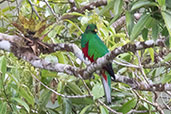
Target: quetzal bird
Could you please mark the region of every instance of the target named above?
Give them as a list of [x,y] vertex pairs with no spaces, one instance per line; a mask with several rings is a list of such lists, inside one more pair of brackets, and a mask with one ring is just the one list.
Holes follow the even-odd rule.
[[[94,24],[89,24],[86,29],[84,33],[82,34],[81,43],[82,51],[85,57],[86,57],[92,62],[96,61],[99,58],[103,56],[110,51],[108,49],[106,46],[103,42],[99,37],[97,34],[97,26]],[[103,85],[107,103],[110,104],[111,102],[111,79],[114,80],[115,80],[115,77],[114,72],[112,68],[112,63],[109,62],[109,63],[102,67],[102,70],[101,68],[100,72],[102,76],[101,78],[102,80]]]

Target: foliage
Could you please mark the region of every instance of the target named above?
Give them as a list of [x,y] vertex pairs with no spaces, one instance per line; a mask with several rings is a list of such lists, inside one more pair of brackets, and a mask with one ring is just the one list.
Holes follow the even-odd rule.
[[[45,2],[37,0],[32,0],[34,5],[32,7],[31,6],[28,0],[18,1],[13,0],[8,4],[14,4],[13,6],[7,5],[7,1],[0,4],[0,6],[3,6],[0,11],[0,32],[8,34],[16,34],[19,32],[25,34],[29,34],[28,30],[36,33],[34,37],[40,37],[47,33],[43,39],[44,42],[53,43],[64,43],[62,42],[74,43],[80,47],[80,36],[89,22],[97,24],[98,34],[102,39],[110,50],[112,50],[127,43],[149,40],[151,39],[156,40],[162,37],[167,38],[166,43],[167,47],[157,48],[152,48],[139,51],[136,53],[126,53],[119,55],[115,60],[122,64],[113,63],[113,67],[116,74],[124,75],[131,78],[135,78],[140,81],[145,81],[144,77],[154,83],[171,83],[171,73],[170,69],[166,64],[170,64],[170,56],[171,39],[170,41],[171,33],[171,4],[170,0],[135,0],[127,2],[123,0],[108,0],[107,5],[96,8],[93,10],[87,10],[83,13],[77,12],[70,12],[70,7],[69,0],[48,0],[49,5],[57,15],[57,17],[55,17]],[[86,114],[91,113],[97,113],[108,114],[109,110],[104,106],[100,104],[97,104],[97,99],[105,100],[100,77],[99,75],[95,74],[93,79],[85,80],[86,83],[94,97],[92,98],[66,98],[55,95],[48,89],[41,85],[34,77],[38,78],[42,82],[48,86],[49,86],[58,92],[65,95],[86,95],[89,93],[80,79],[73,76],[70,76],[63,73],[58,73],[32,67],[30,64],[16,58],[12,53],[8,53],[1,51],[0,66],[1,75],[0,76],[0,113],[12,113],[16,114],[37,113],[43,114],[48,113],[52,114],[65,113],[65,114],[74,113]],[[150,111],[143,114],[157,114],[157,112],[153,112],[155,107],[139,99],[133,90],[126,84],[112,82],[112,103],[110,107],[118,112],[127,113],[132,109],[141,110],[147,110]],[[58,62],[64,64],[68,64],[82,68],[86,66],[86,65],[80,63],[78,59],[71,53],[67,52],[57,52],[47,55],[41,55],[41,57],[52,62]],[[122,26],[121,29],[114,28],[112,24],[117,20],[124,15],[126,15],[126,25]],[[148,101],[154,102],[152,98],[154,92],[141,91],[135,90],[142,97]],[[80,8],[84,5],[88,4],[92,0],[75,0],[76,7]],[[61,17],[66,15],[71,15],[76,17],[69,19],[60,20]],[[134,16],[135,13],[142,13],[140,19],[136,19]],[[144,66],[141,70],[130,66],[133,65],[140,66],[140,64]],[[38,14],[42,20],[40,20],[32,8],[34,7]],[[162,93],[158,93],[157,97],[162,97]],[[162,66],[156,67],[154,66],[160,64],[165,64]],[[51,84],[55,78],[56,84]],[[19,6],[17,2],[21,2]]]

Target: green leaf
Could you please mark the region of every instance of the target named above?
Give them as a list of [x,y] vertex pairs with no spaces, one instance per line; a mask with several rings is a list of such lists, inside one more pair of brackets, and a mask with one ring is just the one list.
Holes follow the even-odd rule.
[[119,15],[121,13],[122,9],[123,0],[115,0],[113,9],[114,11],[114,16]]
[[145,41],[147,40],[148,33],[148,29],[144,28],[142,31],[142,36]]
[[166,37],[165,43],[167,47],[170,47],[171,45],[170,46],[171,42],[171,37]]
[[44,109],[49,100],[51,95],[51,91],[46,89],[44,91],[43,89],[39,99],[39,105],[41,110],[43,110],[43,107]]
[[58,73],[47,70],[42,69],[41,72],[41,76],[44,77],[56,77],[58,75],[56,74]]
[[166,0],[166,6],[171,9],[171,0]]
[[7,65],[6,67],[7,62],[5,56],[1,56],[3,57],[0,57],[0,70],[2,74],[2,82],[4,80],[5,74],[7,70]]
[[156,21],[154,25],[153,23],[152,30],[152,37],[155,41],[156,40],[158,39],[159,27]]
[[64,16],[66,15],[70,15],[81,16],[85,16],[81,13],[75,12],[70,12],[72,13],[67,13],[63,14]]
[[171,17],[171,13],[170,12],[166,10],[167,11],[162,12],[163,20],[164,18],[165,24],[166,25],[168,32],[169,30],[169,34],[171,37],[171,20],[170,22]]
[[4,103],[0,104],[1,105],[0,108],[0,114],[6,114],[7,112],[7,103],[6,102],[2,102]]
[[162,75],[165,68],[164,67],[160,67],[155,69],[156,70],[155,73],[155,77]]
[[157,6],[157,3],[147,0],[140,0],[136,2],[135,2],[132,7],[131,10],[132,11],[138,9],[142,7],[149,6]]
[[23,85],[22,84],[19,88],[19,93],[22,97],[26,99],[27,102],[33,106],[34,106],[34,98],[31,92],[27,86]]
[[164,6],[165,4],[165,0],[157,0],[157,1],[160,6]]
[[[114,16],[114,18],[110,21],[109,25],[112,25],[116,20],[117,19],[119,18],[119,15],[118,15]],[[116,28],[115,27],[115,29],[116,29]]]
[[9,29],[1,27],[0,28],[0,32],[4,33],[5,32]]
[[72,106],[70,100],[66,98],[64,98],[63,101],[63,114],[71,114],[72,110]]
[[164,57],[164,61],[170,61],[171,59],[171,53],[168,54],[168,55]]
[[136,40],[136,38],[146,26],[147,24],[151,22],[151,16],[148,14],[144,14],[146,15],[143,15],[137,23],[138,24],[135,24],[132,30],[130,38],[132,42],[135,38]]
[[12,100],[15,100],[17,102],[22,106],[24,106],[24,107],[27,111],[29,114],[30,110],[30,109],[27,103],[19,98],[12,98]]
[[110,2],[106,2],[108,3],[99,13],[99,15],[103,15],[105,12],[109,11],[109,9],[113,7],[115,3],[115,0],[111,0]]
[[58,63],[58,60],[56,56],[51,55],[47,55],[45,58],[45,60],[50,62],[53,63]]
[[153,63],[154,61],[154,49],[153,48],[149,48],[148,50],[150,54],[150,56],[152,60]]
[[76,94],[78,94],[82,95],[82,92],[78,86],[79,85],[77,85],[73,82],[68,82],[67,84],[67,88],[68,87]]
[[70,23],[82,33],[84,32],[81,30],[82,29],[78,27],[80,26],[78,26],[73,22],[70,20],[66,19],[64,20]]
[[126,11],[126,25],[128,32],[129,36],[131,33],[132,29],[134,25],[134,21],[133,14],[131,14],[131,12]]
[[87,105],[95,103],[93,102],[95,101],[91,98],[72,98],[69,100],[73,103],[71,104],[83,105]]
[[103,96],[104,96],[104,92],[103,85],[100,83],[96,83],[93,88],[91,93],[93,94],[94,99],[97,99]]
[[163,84],[171,82],[171,72],[167,74],[162,78],[162,82]]
[[58,59],[59,64],[60,63],[67,64],[68,62],[66,60],[63,52],[58,52],[56,55]]
[[3,8],[2,11],[4,14],[6,11],[10,11],[16,8],[15,6],[8,6],[10,7]]
[[105,107],[101,106],[100,107],[101,114],[109,114],[109,112]]
[[91,107],[93,106],[91,105],[87,105],[87,106],[83,108],[79,114],[86,114],[86,111]]
[[137,100],[134,98],[130,100],[124,104],[122,106],[119,110],[121,112],[124,114],[125,114],[131,110],[131,109],[135,107]]

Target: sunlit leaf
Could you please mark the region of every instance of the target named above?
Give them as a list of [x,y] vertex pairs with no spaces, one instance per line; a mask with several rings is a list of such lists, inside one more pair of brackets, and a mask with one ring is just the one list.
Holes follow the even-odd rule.
[[129,36],[131,33],[132,29],[134,25],[133,13],[132,15],[130,11],[129,13],[127,10],[126,15],[126,25],[128,32]]
[[138,1],[134,3],[131,9],[132,11],[142,7],[153,6],[157,6],[157,3],[153,2],[149,0],[138,0]]
[[154,49],[152,48],[147,49],[149,50],[150,56],[152,60],[153,63],[154,61]]
[[114,9],[114,14],[115,16],[120,14],[122,10],[122,8],[123,0],[115,0],[114,6],[113,9],[114,7],[113,11]]
[[171,53],[168,54],[168,55],[164,57],[164,61],[170,61],[171,59]]
[[16,8],[15,6],[8,6],[10,7],[3,8],[2,11],[4,13],[8,11],[10,11]]
[[34,98],[31,92],[27,86],[23,85],[19,87],[19,93],[22,97],[26,99],[27,102],[33,106],[34,106]]
[[164,17],[165,24],[167,28],[168,32],[169,30],[169,34],[171,37],[171,20],[170,22],[171,17],[171,13],[170,12],[166,10],[167,11],[163,11],[162,13],[163,19]]
[[71,98],[70,101],[74,104],[83,105],[87,105],[95,103],[94,102],[93,98]]
[[94,99],[97,99],[103,96],[104,96],[104,92],[103,85],[99,83],[96,83],[93,88],[92,91],[92,92]]
[[42,90],[39,100],[39,105],[42,111],[43,109],[43,107],[44,109],[50,99],[51,93],[51,91],[47,90]]
[[119,110],[121,112],[124,114],[125,114],[131,110],[131,109],[135,107],[137,100],[134,98],[130,100],[124,104],[122,106]]
[[137,23],[138,24],[135,24],[132,30],[130,37],[131,41],[132,41],[137,38],[137,37],[146,26],[146,24],[150,23],[151,22],[151,18],[149,14],[144,14],[146,15],[143,15]]
[[106,12],[111,8],[114,6],[115,2],[115,0],[109,0],[111,1],[106,3],[108,3],[99,13],[99,15],[102,15]]
[[70,23],[74,26],[82,33],[84,32],[73,22],[70,20],[66,19],[64,20]]
[[4,103],[0,104],[1,105],[0,108],[0,114],[6,114],[7,112],[7,102],[2,102]]
[[0,59],[0,70],[2,74],[2,81],[4,81],[6,70],[7,72],[7,62],[5,56],[1,56]]
[[58,52],[56,55],[58,59],[59,63],[66,64],[68,63],[66,60],[63,52]]
[[41,76],[44,77],[56,77],[58,75],[56,74],[58,73],[47,70],[42,69],[41,72]]
[[80,113],[81,114],[85,114],[86,112],[92,105],[88,105],[82,109]]
[[27,103],[19,98],[12,98],[12,100],[14,100],[20,104],[20,105],[24,106],[24,107],[27,111],[29,114],[30,110],[30,109]]
[[74,84],[76,83],[70,82],[66,85],[76,94],[80,94],[81,96],[82,93],[79,87],[77,86],[79,85]]
[[158,2],[160,6],[164,6],[165,4],[165,0],[157,0],[157,2]]
[[171,72],[169,72],[169,73],[164,76],[163,76],[162,81],[163,85],[165,83],[167,83],[171,82]]
[[72,106],[70,100],[66,98],[64,98],[63,101],[63,114],[70,114],[72,109]]
[[109,112],[104,106],[100,106],[100,108],[101,114],[109,114]]

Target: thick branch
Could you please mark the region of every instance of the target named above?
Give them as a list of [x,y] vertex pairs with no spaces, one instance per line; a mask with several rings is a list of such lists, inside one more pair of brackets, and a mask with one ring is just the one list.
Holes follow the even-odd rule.
[[171,91],[171,84],[160,84],[162,83],[156,84],[151,84],[153,83],[148,84],[145,82],[140,82],[134,79],[129,78],[125,76],[117,75],[116,76],[116,81],[119,82],[127,84],[132,88],[137,90],[148,91]]
[[106,64],[110,61],[111,61],[117,56],[120,54],[126,53],[127,52],[131,52],[135,53],[136,50],[140,50],[156,46],[164,46],[164,39],[158,39],[155,43],[153,40],[149,40],[144,42],[137,42],[134,44],[127,44],[121,47],[116,48],[110,52],[108,53],[104,56],[98,59],[96,59],[98,60],[87,67],[87,68],[82,71],[84,71],[82,77],[83,75],[83,78],[89,77],[92,73],[99,69],[100,69]]
[[[84,79],[87,79],[91,77],[91,74],[97,70],[101,69],[103,65],[104,65],[110,61],[112,61],[117,55],[128,52],[129,51],[134,53],[137,49],[138,50],[149,48],[155,46],[162,46],[164,45],[164,41],[163,39],[159,39],[155,42],[151,40],[144,42],[138,42],[134,44],[127,44],[121,47],[115,49],[105,55],[104,57],[100,58],[95,62],[91,64],[86,68],[84,69],[80,69],[76,67],[69,65],[57,63],[52,63],[43,59],[42,59],[35,55],[34,54],[30,49],[22,47],[23,41],[23,39],[17,36],[8,35],[0,33],[0,49],[1,49],[14,53],[17,57],[22,59],[28,62],[34,66],[35,67],[49,70],[59,72],[63,72],[70,75],[74,75],[78,77],[79,77],[80,74]],[[131,79],[125,76],[116,76],[116,81],[128,84],[130,87],[135,89],[149,91],[171,91],[171,84],[154,84],[146,85],[146,83],[136,81],[135,79]],[[84,60],[83,55],[81,51],[76,45],[72,44],[66,44],[62,43],[60,44],[52,44],[51,47],[53,51],[53,52],[58,51],[66,51],[74,53],[76,57],[82,58],[82,60]]]
[[[121,17],[117,20],[110,26],[113,26],[117,32],[118,31],[126,24],[126,16],[123,16]],[[135,19],[139,20],[142,14],[138,13],[135,13],[134,16]]]
[[[107,5],[107,1],[105,0],[99,0],[101,1],[96,1],[89,4],[81,7],[82,8],[75,8],[77,7],[71,8],[72,13],[73,12],[76,12],[84,14],[85,9],[86,10],[90,10],[89,11],[94,9],[94,8]],[[75,15],[70,15],[69,14],[62,16],[60,19],[60,20],[69,19],[75,18],[79,16]],[[68,0],[71,1],[73,3],[72,1],[74,0]]]

